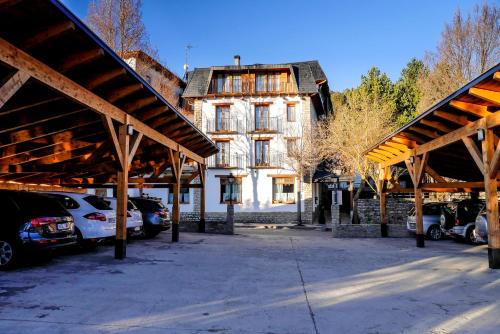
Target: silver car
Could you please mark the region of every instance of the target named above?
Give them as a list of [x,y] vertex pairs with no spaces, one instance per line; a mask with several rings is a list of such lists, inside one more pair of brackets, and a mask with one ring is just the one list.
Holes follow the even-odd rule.
[[[434,240],[439,240],[443,238],[445,234],[440,225],[445,225],[443,220],[452,219],[451,214],[450,215],[446,209],[449,203],[428,203],[423,205],[423,225],[424,233],[429,239]],[[407,230],[413,233],[416,233],[416,225],[415,208],[412,208],[409,213],[407,220]]]
[[[484,207],[480,212],[477,217],[475,223],[475,228],[473,232],[474,236],[475,242],[482,243],[487,243],[488,241],[488,226],[486,214],[486,207]],[[499,215],[499,221],[500,219],[500,213]]]

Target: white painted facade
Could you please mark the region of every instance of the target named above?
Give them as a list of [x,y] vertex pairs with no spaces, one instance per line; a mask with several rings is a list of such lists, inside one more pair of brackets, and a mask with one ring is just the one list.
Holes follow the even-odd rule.
[[[196,123],[213,141],[224,140],[229,140],[230,156],[240,155],[244,162],[240,168],[216,168],[210,167],[210,159],[206,179],[207,185],[206,212],[225,212],[227,208],[226,203],[221,203],[221,176],[234,175],[241,177],[241,202],[235,205],[235,212],[297,212],[297,192],[299,185],[298,175],[293,177],[295,181],[294,190],[295,201],[293,204],[273,203],[273,177],[296,175],[296,171],[291,168],[291,159],[287,154],[287,139],[301,137],[305,122],[309,123],[316,121],[316,113],[309,96],[294,96],[232,97],[223,98],[205,99],[196,102],[201,103],[201,124]],[[270,155],[280,156],[282,163],[276,168],[254,168],[255,140],[263,138],[270,140]],[[279,119],[277,123],[279,129],[276,133],[262,133],[256,134],[251,132],[252,123],[254,122],[255,106],[261,104],[269,104],[269,119]],[[238,128],[236,134],[214,133],[210,131],[216,118],[216,108],[221,105],[228,105],[230,109],[230,119],[237,120]],[[295,121],[287,121],[287,104],[295,104]],[[306,207],[305,200],[311,198],[311,191],[307,191],[303,185],[303,192],[301,207],[303,213]],[[311,128],[310,124],[307,128]]]

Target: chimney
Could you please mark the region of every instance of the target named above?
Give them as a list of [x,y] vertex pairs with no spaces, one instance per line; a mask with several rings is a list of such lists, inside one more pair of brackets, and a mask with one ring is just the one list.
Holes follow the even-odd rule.
[[234,58],[234,65],[239,66],[240,66],[240,57],[239,55],[235,55]]

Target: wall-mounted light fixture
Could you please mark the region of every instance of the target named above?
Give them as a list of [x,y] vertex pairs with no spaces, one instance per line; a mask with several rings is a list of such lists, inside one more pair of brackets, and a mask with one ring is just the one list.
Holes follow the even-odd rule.
[[130,137],[131,136],[134,134],[134,129],[133,125],[129,124],[127,126],[127,133]]
[[180,152],[179,155],[180,159],[184,159],[184,155],[185,156],[183,152]]
[[481,128],[477,130],[477,137],[478,141],[484,141],[485,139],[485,130],[482,128]]
[[415,156],[410,156],[409,160],[412,165],[415,163]]

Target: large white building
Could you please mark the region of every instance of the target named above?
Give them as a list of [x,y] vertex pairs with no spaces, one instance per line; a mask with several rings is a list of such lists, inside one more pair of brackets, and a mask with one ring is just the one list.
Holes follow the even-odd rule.
[[[188,75],[188,83],[182,97],[194,107],[194,123],[217,143],[220,152],[208,160],[206,214],[208,219],[225,216],[227,204],[231,199],[235,205],[235,220],[242,222],[295,222],[297,218],[297,207],[301,208],[303,222],[312,221],[314,207],[317,203],[318,189],[311,181],[311,175],[303,175],[302,183],[290,152],[295,149],[302,136],[310,134],[311,126],[320,118],[332,112],[327,78],[317,61],[269,65],[241,65],[237,55],[233,66],[215,66],[208,68],[197,68]],[[184,189],[186,203],[190,201],[197,191]],[[236,179],[231,191],[227,181],[231,172]],[[297,197],[300,185],[302,189],[301,199]],[[188,209],[197,210],[195,205]]]

